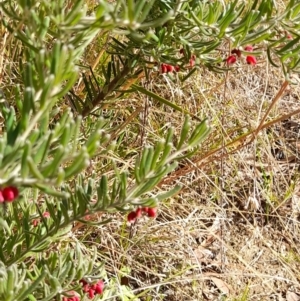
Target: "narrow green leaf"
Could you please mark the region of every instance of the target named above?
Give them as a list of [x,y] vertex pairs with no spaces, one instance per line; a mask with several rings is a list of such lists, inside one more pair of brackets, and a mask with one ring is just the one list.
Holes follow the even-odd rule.
[[291,49],[294,45],[298,43],[300,39],[300,36],[297,37],[288,43],[283,47],[281,49],[276,51],[279,55],[282,54],[287,51]]
[[161,140],[156,143],[154,148],[154,152],[151,165],[150,169],[152,170],[156,167],[160,156],[165,144],[165,140]]
[[142,93],[150,97],[151,97],[156,100],[180,112],[182,112],[191,115],[188,111],[185,110],[173,103],[167,100],[152,92],[138,85],[134,84],[133,83],[132,88],[133,88]]
[[47,162],[41,169],[41,173],[42,173],[44,177],[48,177],[53,176],[56,174],[57,170],[64,159],[66,155],[66,150],[63,146],[59,145],[55,150],[54,157],[52,161]]
[[44,180],[44,176],[43,175],[39,170],[32,158],[29,156],[28,155],[27,160],[28,167],[31,173],[35,178],[40,180]]
[[162,201],[178,193],[182,188],[182,186],[178,185],[175,186],[175,187],[168,191],[164,193],[158,194],[156,197],[156,198],[158,201]]
[[189,143],[190,147],[193,147],[197,145],[203,141],[206,138],[210,131],[207,120],[205,119],[196,127],[188,141],[188,145]]
[[183,145],[186,141],[187,137],[191,127],[191,123],[190,120],[189,115],[186,115],[184,123],[182,127],[181,133],[180,135],[180,139],[176,146],[177,150],[180,150]]
[[158,166],[163,166],[168,160],[168,158],[173,148],[173,144],[171,143],[165,143],[163,152],[159,162]]
[[89,158],[88,154],[84,151],[76,158],[76,160],[67,167],[65,169],[65,179],[69,179],[69,178],[78,174],[78,173],[89,165]]

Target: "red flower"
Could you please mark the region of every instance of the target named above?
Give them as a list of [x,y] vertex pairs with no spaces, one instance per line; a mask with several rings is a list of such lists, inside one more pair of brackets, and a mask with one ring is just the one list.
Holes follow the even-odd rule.
[[135,221],[137,217],[137,215],[135,211],[133,211],[129,213],[127,217],[128,222],[132,223],[135,222]]
[[94,284],[89,284],[83,279],[82,278],[79,282],[83,285],[83,290],[86,294],[87,292],[90,299],[93,299],[96,294],[102,294],[104,289],[104,282],[101,280]]
[[83,290],[86,294],[88,292],[90,288],[89,284],[85,284],[83,287]]
[[166,67],[167,68],[167,72],[170,72],[174,71],[174,67],[170,65],[167,64]]
[[241,57],[242,54],[240,50],[238,49],[233,49],[231,52],[231,54],[234,54],[238,56],[236,57]]
[[13,201],[18,197],[19,193],[17,188],[12,186],[8,186],[10,187],[5,187],[2,191],[2,195],[4,199],[4,201],[11,202]]
[[234,64],[236,61],[236,56],[234,55],[230,55],[226,60],[227,64],[230,65]]
[[88,294],[90,299],[93,299],[94,297],[95,296],[94,291],[93,289],[89,289]]
[[140,218],[142,215],[142,209],[141,208],[137,208],[135,212],[136,214],[136,218]]
[[148,212],[147,210],[148,217],[154,218],[155,216],[156,218],[157,212],[157,208],[155,207],[153,208],[148,208]]
[[101,280],[100,280],[96,283],[95,292],[98,294],[102,294],[104,289],[104,282]]
[[36,227],[38,226],[39,222],[39,220],[35,219],[32,221],[33,226]]
[[190,65],[190,67],[193,67],[195,65],[196,57],[195,55],[192,55],[189,61]]
[[162,64],[161,67],[161,73],[167,73],[167,68],[165,64]]
[[252,52],[253,51],[253,47],[254,46],[248,45],[244,48],[245,50],[246,51]]
[[149,208],[147,207],[143,207],[142,210],[143,212],[148,213]]
[[165,63],[161,64],[161,73],[166,73],[173,72],[173,71],[177,72],[181,69],[180,68],[179,66],[175,66],[175,67],[171,65],[167,64],[163,64]]
[[96,284],[91,284],[90,287],[90,289],[95,290],[96,286]]
[[49,218],[50,217],[50,213],[46,211],[46,212],[43,213],[43,217],[45,218]]
[[257,60],[255,56],[250,55],[246,57],[246,60],[247,64],[252,65],[256,65],[257,64]]
[[164,64],[161,64],[161,73],[167,73],[172,72],[176,70],[172,65],[166,64],[162,63]]

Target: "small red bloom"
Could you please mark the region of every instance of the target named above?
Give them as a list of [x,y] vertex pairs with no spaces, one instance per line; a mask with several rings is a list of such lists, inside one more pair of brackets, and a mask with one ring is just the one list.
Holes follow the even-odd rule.
[[180,68],[179,66],[175,66],[175,67],[171,65],[167,64],[163,64],[165,63],[161,64],[161,73],[166,73],[173,72],[173,71],[177,72],[181,69]]
[[193,67],[195,65],[196,57],[195,55],[192,55],[189,61],[190,65],[190,67]]
[[95,290],[96,286],[96,284],[91,284],[90,287],[90,289]]
[[94,284],[89,284],[83,279],[82,278],[79,282],[83,285],[83,292],[87,293],[90,299],[93,299],[96,294],[102,294],[104,289],[104,282],[101,280]]
[[95,295],[94,293],[96,292],[92,289],[89,289],[88,294],[90,299],[93,299]]
[[148,212],[147,210],[148,217],[154,218],[155,216],[156,218],[157,212],[157,208],[155,207],[153,208],[148,208]]
[[167,73],[167,68],[165,64],[162,64],[161,67],[161,73]]
[[227,64],[230,65],[234,64],[236,61],[236,56],[234,55],[230,55],[226,60]]
[[184,47],[183,49],[182,47],[179,51],[179,53],[184,55],[185,53]]
[[135,221],[137,217],[137,215],[135,211],[133,211],[129,213],[127,217],[128,222],[132,223],[135,222]]
[[244,47],[245,51],[249,51],[249,52],[253,51],[253,46],[249,45],[247,45],[246,47],[245,45],[245,49]]
[[174,67],[170,65],[167,64],[166,67],[167,68],[167,72],[170,72],[174,71]]
[[168,73],[174,71],[175,69],[172,65],[166,64],[162,63],[164,64],[161,64],[161,73]]
[[90,288],[89,284],[85,284],[83,287],[83,290],[86,294],[88,292]]
[[252,65],[256,65],[257,64],[257,60],[255,56],[250,55],[246,57],[246,60],[247,64]]
[[46,212],[43,213],[43,217],[45,218],[49,218],[50,217],[50,213],[46,211]]
[[33,226],[36,227],[38,226],[39,222],[39,220],[35,219],[32,221]]
[[101,280],[99,280],[96,284],[95,292],[98,294],[102,294],[104,289],[104,282]]
[[142,210],[143,212],[148,213],[149,208],[147,207],[143,207]]
[[2,191],[2,196],[3,194],[4,201],[11,202],[13,201],[18,197],[19,193],[17,188],[12,186],[8,186],[10,187],[5,187]]
[[236,57],[241,57],[242,54],[240,50],[238,49],[233,49],[231,52],[231,54],[234,54],[238,56]]
[[135,212],[136,214],[136,218],[140,218],[142,215],[142,209],[141,208],[137,208]]

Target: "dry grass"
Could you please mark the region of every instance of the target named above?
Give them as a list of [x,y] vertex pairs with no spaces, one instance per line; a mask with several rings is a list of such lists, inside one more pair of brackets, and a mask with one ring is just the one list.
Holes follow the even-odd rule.
[[[178,170],[161,184],[159,190],[180,182],[184,187],[180,194],[160,205],[158,217],[154,220],[142,219],[132,226],[127,225],[123,217],[116,215],[113,223],[94,229],[86,228],[89,238],[82,239],[90,244],[93,234],[102,238],[95,241],[101,258],[105,259],[108,276],[116,278],[121,290],[121,284],[127,284],[137,296],[134,300],[297,300],[295,293],[300,293],[299,196],[299,170],[298,139],[300,125],[299,114],[293,115],[299,108],[298,100],[300,91],[298,86],[288,86],[267,117],[265,124],[274,121],[261,129],[253,141],[238,139],[244,134],[257,128],[269,106],[284,82],[283,74],[269,65],[265,57],[261,57],[257,66],[251,67],[240,61],[234,69],[226,74],[220,75],[201,69],[194,77],[183,83],[163,75],[146,84],[148,88],[202,118],[206,115],[210,120],[213,130],[200,152],[191,159],[183,162]],[[125,132],[127,147],[134,152],[163,134],[170,125],[179,130],[184,116],[139,95],[131,96],[119,102],[115,111],[116,119],[122,121],[141,105],[145,108]],[[287,123],[283,115],[292,115]],[[238,140],[228,147],[221,148],[234,140]]]

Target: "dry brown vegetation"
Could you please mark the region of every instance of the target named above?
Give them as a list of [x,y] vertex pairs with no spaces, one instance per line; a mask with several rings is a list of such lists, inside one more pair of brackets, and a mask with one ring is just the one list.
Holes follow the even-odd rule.
[[[177,171],[161,183],[160,190],[178,183],[184,185],[181,193],[160,205],[158,217],[154,220],[142,219],[130,227],[121,216],[114,216],[112,223],[95,229],[85,228],[76,233],[82,242],[97,245],[101,258],[105,260],[108,277],[116,276],[118,287],[122,290],[122,284],[128,285],[136,295],[132,300],[299,300],[300,287],[299,200],[299,167],[298,140],[300,127],[298,74],[293,79],[295,84],[286,85],[283,73],[268,64],[266,57],[261,56],[256,67],[246,65],[243,58],[227,74],[217,74],[201,68],[188,81],[181,83],[175,76],[155,75],[150,82],[143,82],[144,86],[201,118],[208,117],[213,131],[198,153],[190,160],[183,161]],[[121,124],[139,109],[137,116],[124,131],[127,148],[136,153],[144,145],[163,135],[169,125],[179,129],[185,116],[142,95],[134,94],[119,100],[113,108],[116,122]],[[130,160],[125,164],[134,164]]]

